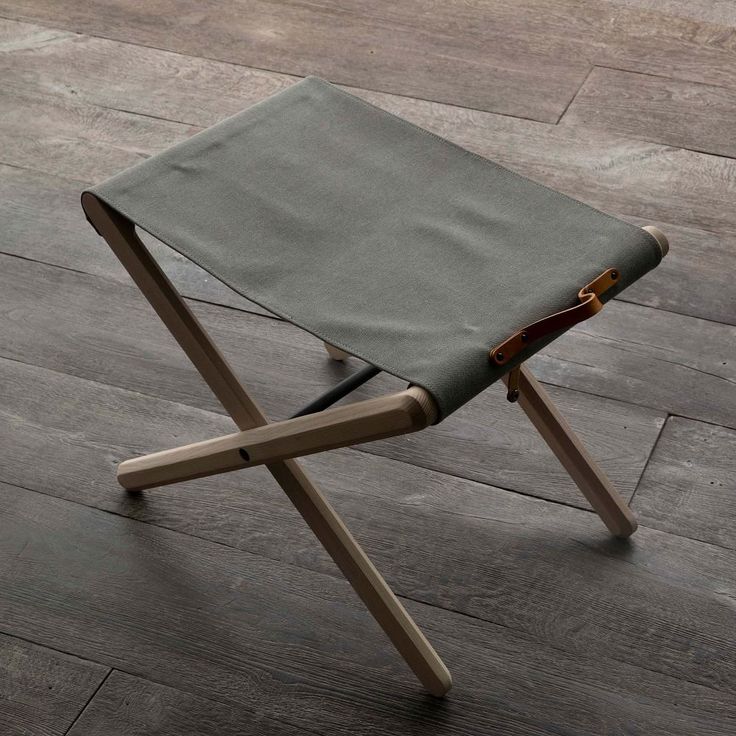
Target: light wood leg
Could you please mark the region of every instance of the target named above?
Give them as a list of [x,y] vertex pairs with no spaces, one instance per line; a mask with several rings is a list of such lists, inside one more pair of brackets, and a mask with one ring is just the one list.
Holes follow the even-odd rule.
[[[452,686],[451,675],[442,661],[328,502],[294,459],[269,464],[267,467],[417,677],[431,694],[443,696]],[[137,236],[134,225],[89,193],[84,193],[82,202],[86,215],[101,236],[105,239],[139,288],[241,430],[267,425],[268,421],[262,411],[250,397],[202,326]]]
[[545,390],[527,368],[522,364],[519,377],[519,404],[563,466],[612,534],[623,539],[629,536],[637,529],[637,522],[631,510],[590,455],[567,422],[562,416]]
[[343,361],[350,357],[350,354],[324,341],[324,346],[329,356],[332,360],[339,361]]

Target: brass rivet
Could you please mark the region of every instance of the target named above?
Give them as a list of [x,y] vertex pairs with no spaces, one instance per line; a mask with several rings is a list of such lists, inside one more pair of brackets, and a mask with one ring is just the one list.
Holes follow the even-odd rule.
[[496,361],[500,363],[503,362],[504,358],[504,354],[500,351],[496,353],[495,356]]
[[615,271],[612,271],[610,275],[612,280],[616,280],[618,277],[618,272],[614,270]]
[[522,342],[527,342],[528,340],[528,333],[525,331],[521,333],[521,338]]

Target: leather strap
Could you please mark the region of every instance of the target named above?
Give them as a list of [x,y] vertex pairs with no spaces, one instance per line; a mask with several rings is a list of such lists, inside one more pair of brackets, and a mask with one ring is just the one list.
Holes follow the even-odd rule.
[[604,305],[598,297],[616,283],[620,274],[616,269],[609,268],[580,290],[578,294],[579,304],[544,318],[518,331],[490,350],[490,358],[497,365],[504,365],[516,356],[520,352],[534,342],[552,333],[565,330],[574,325],[591,317],[600,311]]

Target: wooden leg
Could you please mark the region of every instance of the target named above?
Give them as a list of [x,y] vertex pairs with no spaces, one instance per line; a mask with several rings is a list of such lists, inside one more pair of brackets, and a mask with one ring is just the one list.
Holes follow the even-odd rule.
[[[431,694],[443,696],[452,686],[451,675],[442,661],[328,502],[294,459],[270,463],[267,467],[417,677]],[[268,421],[262,411],[250,397],[202,326],[137,236],[133,224],[89,193],[84,193],[82,202],[86,215],[99,234],[105,239],[139,288],[241,430],[267,425]]]
[[350,354],[340,349],[333,346],[326,342],[324,342],[325,348],[329,356],[332,360],[339,361],[343,361],[349,357],[350,357]]
[[526,367],[522,365],[519,376],[519,404],[559,460],[612,534],[623,539],[629,536],[637,529],[637,522],[631,510],[587,451],[569,425],[559,412],[546,391]]

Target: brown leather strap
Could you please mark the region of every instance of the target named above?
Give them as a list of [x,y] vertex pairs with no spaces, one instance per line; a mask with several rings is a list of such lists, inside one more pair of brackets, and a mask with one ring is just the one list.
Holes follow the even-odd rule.
[[615,269],[609,268],[580,290],[578,296],[580,303],[575,306],[548,316],[516,332],[503,342],[491,349],[490,358],[496,365],[504,365],[526,347],[530,345],[535,341],[552,333],[564,330],[594,315],[602,309],[603,304],[598,297],[614,285],[619,277],[619,272]]

